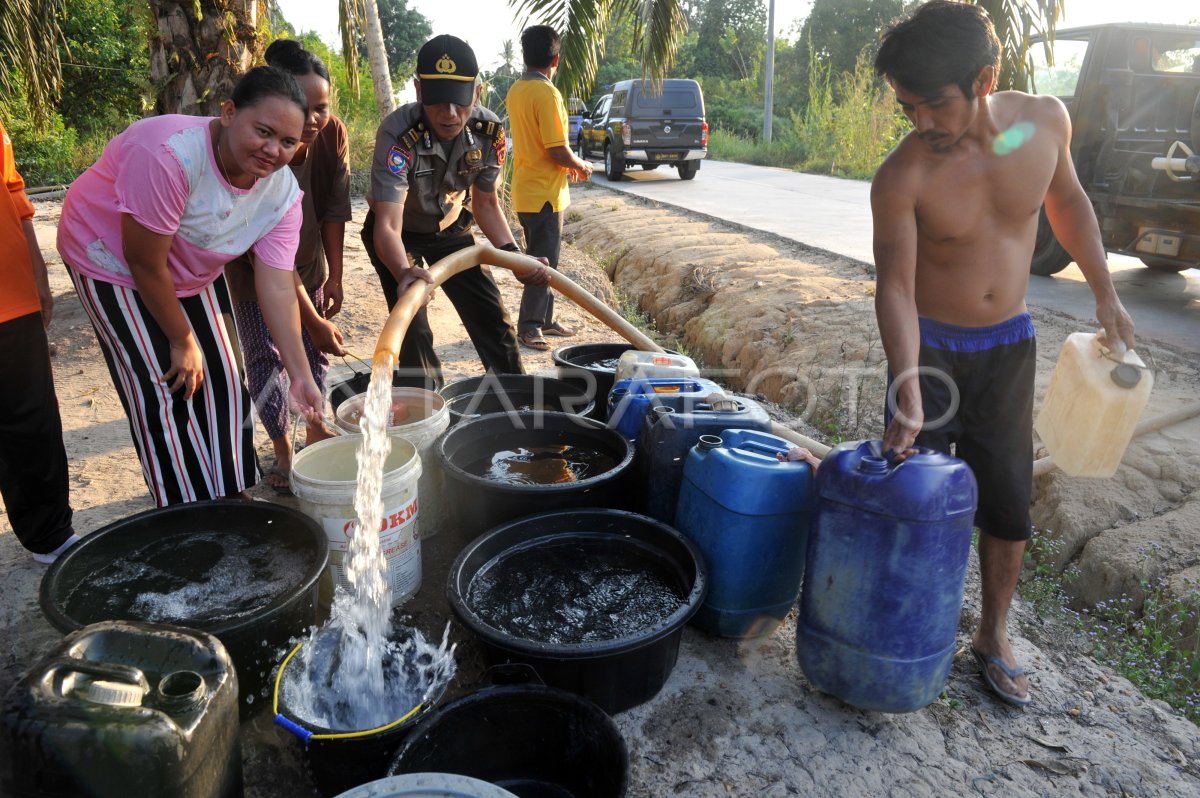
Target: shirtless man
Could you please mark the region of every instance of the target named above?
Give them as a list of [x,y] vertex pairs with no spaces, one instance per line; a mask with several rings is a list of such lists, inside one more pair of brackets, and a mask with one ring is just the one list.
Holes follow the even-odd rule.
[[1010,91],[994,93],[1001,47],[986,12],[974,5],[933,0],[885,30],[874,68],[887,79],[913,128],[876,172],[871,192],[877,277],[876,312],[891,377],[884,447],[905,458],[916,444],[956,454],[971,466],[979,484],[978,526],[982,589],[982,618],[970,644],[986,682],[1001,700],[1020,707],[1030,703],[1027,679],[1015,659],[1006,631],[1007,616],[1031,530],[1029,511],[1032,483],[1032,416],[1035,355],[1034,330],[1024,301],[1040,208],[1043,202],[1056,237],[1072,255],[1096,297],[1098,319],[1114,349],[1133,345],[1133,323],[1114,291],[1094,211],[1075,174],[1069,151],[1070,120],[1060,100]]

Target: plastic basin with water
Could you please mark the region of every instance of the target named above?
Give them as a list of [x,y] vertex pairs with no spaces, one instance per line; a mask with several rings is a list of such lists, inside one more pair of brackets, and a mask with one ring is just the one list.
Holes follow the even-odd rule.
[[[537,510],[552,510],[568,507],[629,507],[634,498],[627,480],[632,476],[633,446],[623,436],[592,419],[563,413],[525,411],[518,413],[496,413],[465,421],[449,429],[435,444],[436,456],[445,476],[445,493],[453,529],[461,541],[473,539],[494,526]],[[479,463],[497,454],[524,450],[549,455],[541,463],[550,464],[553,460],[552,451],[563,447],[596,454],[612,464],[607,470],[577,479],[541,484],[529,484],[497,481],[475,472]]]
[[[575,509],[539,514],[500,525],[464,548],[450,568],[446,596],[455,615],[481,642],[491,663],[521,662],[534,668],[546,684],[579,693],[613,714],[647,701],[659,692],[675,665],[683,627],[701,605],[707,590],[707,570],[699,549],[675,530],[651,518],[625,511],[608,509]],[[602,545],[621,552],[667,581],[680,601],[674,611],[635,631],[609,639],[557,643],[520,637],[497,628],[487,611],[473,605],[469,598],[473,579],[510,554],[575,541],[593,550]]]
[[105,620],[149,621],[199,629],[219,638],[230,654],[237,672],[243,710],[263,706],[268,676],[291,639],[319,621],[318,594],[329,556],[326,535],[314,521],[297,510],[265,502],[227,500],[189,503],[155,509],[125,518],[91,533],[61,556],[49,569],[41,582],[40,605],[53,626],[65,633]]

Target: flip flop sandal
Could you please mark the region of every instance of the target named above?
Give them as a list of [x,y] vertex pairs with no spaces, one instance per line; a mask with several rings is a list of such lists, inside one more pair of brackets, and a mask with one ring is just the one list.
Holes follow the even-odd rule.
[[1000,669],[1011,681],[1026,673],[1020,666],[1010,668],[1000,657],[986,655],[971,646],[970,650],[980,667],[982,678],[995,695],[1003,701],[1019,708],[1023,708],[1029,705],[1032,699],[1029,695],[1023,698],[1015,694],[1002,690],[992,677],[987,666],[994,666]]
[[[283,496],[290,496],[294,495],[290,486],[290,476],[277,466],[275,466],[268,471],[263,480],[264,484],[278,495]],[[272,476],[282,480],[282,484],[272,483]]]
[[574,337],[577,333],[572,329],[557,323],[552,325],[544,326],[542,330],[543,335],[547,336],[562,337]]
[[551,348],[549,344],[540,333],[526,333],[519,336],[519,340],[522,345],[528,348],[539,351],[547,351]]

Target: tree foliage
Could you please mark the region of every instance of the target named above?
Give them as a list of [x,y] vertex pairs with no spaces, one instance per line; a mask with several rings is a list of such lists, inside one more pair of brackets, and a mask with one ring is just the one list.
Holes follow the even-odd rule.
[[[417,51],[432,35],[431,21],[415,8],[409,8],[408,0],[376,0],[390,70],[393,80],[402,82],[411,77]],[[358,41],[359,57],[365,59],[367,55],[365,38]]]
[[1032,35],[1041,35],[1052,42],[1058,20],[1062,17],[1066,0],[974,0],[975,4],[985,8],[992,19],[1003,50],[999,89],[1028,89],[1029,71],[1029,43]]
[[149,93],[148,52],[146,44],[148,17],[145,6],[137,11],[132,3],[114,3],[109,0],[72,0],[60,20],[64,41],[60,48],[64,71],[62,95],[58,107],[64,122],[85,137],[97,132],[110,132],[115,128],[121,128],[142,115],[144,99]]
[[58,21],[65,5],[64,0],[0,0],[0,88],[7,94],[23,93],[32,118],[40,125],[47,122],[53,104],[60,94],[62,78],[60,51],[62,36]]

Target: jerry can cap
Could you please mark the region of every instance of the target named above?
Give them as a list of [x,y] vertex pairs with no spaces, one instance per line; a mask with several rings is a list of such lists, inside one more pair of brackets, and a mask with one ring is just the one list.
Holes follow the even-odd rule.
[[1123,388],[1132,388],[1137,386],[1141,379],[1141,372],[1135,365],[1127,363],[1122,363],[1115,366],[1110,373],[1110,377],[1114,383]]
[[85,700],[91,703],[115,707],[134,707],[141,706],[144,696],[144,691],[142,686],[113,681],[96,680],[89,683],[78,695]]

